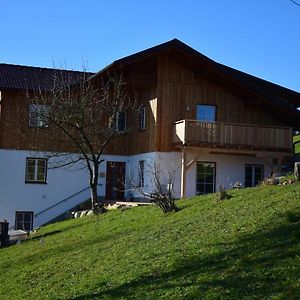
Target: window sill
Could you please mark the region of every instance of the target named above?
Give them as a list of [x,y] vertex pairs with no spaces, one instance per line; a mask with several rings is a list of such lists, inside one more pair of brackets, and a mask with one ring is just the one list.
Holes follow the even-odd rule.
[[44,185],[48,183],[45,181],[29,181],[25,180],[25,184],[43,184]]
[[29,129],[49,129],[49,126],[38,126],[28,125]]

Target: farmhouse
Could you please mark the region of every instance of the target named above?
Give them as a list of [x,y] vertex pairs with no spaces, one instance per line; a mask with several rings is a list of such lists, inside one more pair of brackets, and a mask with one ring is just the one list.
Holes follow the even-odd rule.
[[[163,184],[167,184],[167,174],[170,169],[175,170],[174,196],[178,198],[215,192],[220,185],[228,188],[239,182],[246,187],[255,186],[264,178],[279,169],[283,159],[293,156],[292,140],[293,130],[300,130],[300,93],[291,90],[220,64],[210,59],[175,38],[170,41],[115,61],[104,69],[95,74],[89,74],[89,80],[95,79],[106,72],[121,71],[123,75],[125,83],[135,89],[138,101],[141,106],[139,124],[129,131],[130,114],[122,111],[122,134],[116,138],[108,148],[99,172],[99,194],[102,199],[113,200],[124,200],[141,197],[140,192],[127,190],[128,179],[137,178],[142,189],[149,190],[153,189],[151,167],[155,162],[163,172]],[[26,92],[36,89],[48,89],[53,83],[53,75],[57,70],[4,64],[0,64],[0,88],[1,94],[0,115],[0,219],[8,220],[12,228],[29,230],[50,221],[88,199],[89,193],[87,170],[81,169],[74,171],[62,169],[47,169],[47,161],[40,155],[40,151],[50,151],[52,146],[41,140],[39,154],[33,150],[31,140],[32,136],[31,131],[40,128],[43,121],[32,117],[30,108],[25,100]],[[64,70],[67,77],[75,83],[81,72]],[[61,151],[67,150],[61,144]]]

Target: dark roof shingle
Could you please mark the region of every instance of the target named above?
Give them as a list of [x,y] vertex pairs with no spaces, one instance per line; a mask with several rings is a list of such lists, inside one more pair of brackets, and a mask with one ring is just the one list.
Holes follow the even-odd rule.
[[75,84],[83,75],[90,76],[94,73],[86,73],[78,71],[65,70],[46,68],[35,67],[0,63],[0,88],[17,89],[27,90],[38,89],[47,90],[52,88],[57,80],[63,81],[68,84]]

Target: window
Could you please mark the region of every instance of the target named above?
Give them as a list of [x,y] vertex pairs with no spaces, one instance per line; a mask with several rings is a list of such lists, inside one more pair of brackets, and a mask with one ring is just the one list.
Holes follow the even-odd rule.
[[25,181],[29,183],[33,182],[36,183],[46,183],[47,167],[47,161],[46,159],[38,158],[27,158],[26,161],[26,179]]
[[138,186],[140,187],[144,187],[144,160],[140,160],[142,161],[139,161],[139,181]]
[[48,127],[49,108],[47,105],[37,104],[30,104],[29,113],[29,126],[32,127],[37,127],[39,128],[44,127]]
[[264,174],[264,166],[262,165],[256,165],[246,164],[245,167],[245,187],[253,187],[263,180]]
[[33,212],[19,211],[17,211],[15,217],[15,230],[18,230],[31,231],[33,227]]
[[197,105],[197,112],[196,110],[197,115],[196,116],[197,120],[202,121],[211,122],[215,122],[216,120],[216,106],[210,105]]
[[197,195],[201,195],[215,192],[215,163],[205,162],[197,162],[197,172],[196,176],[197,180],[196,181],[196,193]]
[[116,131],[121,132],[125,132],[126,130],[126,124],[127,126],[126,122],[127,116],[125,111],[124,111],[117,113],[116,124]]
[[144,106],[142,106],[140,110],[139,121],[139,129],[141,130],[145,130],[146,126],[146,107]]

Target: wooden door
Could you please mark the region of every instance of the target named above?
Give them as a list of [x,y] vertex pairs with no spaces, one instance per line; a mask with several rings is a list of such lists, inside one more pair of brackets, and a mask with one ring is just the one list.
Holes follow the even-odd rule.
[[116,162],[108,161],[107,163],[106,180],[106,200],[124,200],[125,178],[125,168],[126,164],[123,162]]

